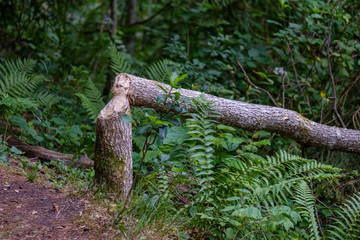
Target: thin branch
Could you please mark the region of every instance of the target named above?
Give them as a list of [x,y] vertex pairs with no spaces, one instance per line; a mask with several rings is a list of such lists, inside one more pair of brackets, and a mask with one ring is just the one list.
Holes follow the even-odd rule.
[[284,85],[286,74],[282,74],[282,108],[285,108],[285,83]]
[[326,50],[328,63],[329,75],[330,75],[333,92],[334,104],[334,111],[337,117],[343,128],[346,128],[346,126],[343,121],[337,109],[337,100],[336,93],[335,80],[333,75],[332,70],[330,55],[331,36],[331,33],[334,16],[335,11],[337,7],[338,2],[337,2],[334,7],[333,11],[332,12],[331,20],[329,25],[327,37],[326,42]]
[[311,111],[312,111],[312,108],[308,100],[305,96],[304,91],[300,82],[299,83],[299,79],[293,56],[293,51],[289,44],[288,40],[286,40],[286,44],[288,48],[288,50],[290,54],[290,58],[294,72],[295,76],[296,83],[300,90],[303,98],[305,102]]
[[316,197],[314,195],[315,200],[317,201],[322,205],[328,209],[333,217],[336,217],[334,213],[333,212],[332,210],[331,212],[331,208],[334,204],[330,206],[328,206]]
[[[358,116],[360,116],[360,106],[354,113],[352,117],[352,120],[354,128],[355,129],[359,128],[358,127],[356,123],[357,117]],[[348,125],[350,122],[349,120],[349,122]]]
[[190,49],[190,41],[189,30],[187,30],[187,58],[189,61]]
[[274,104],[275,106],[280,107],[269,92],[269,91],[266,90],[260,87],[259,87],[253,83],[251,81],[249,77],[248,77],[246,72],[240,62],[240,57],[237,61],[237,62],[241,69],[245,77],[250,85],[256,89],[257,89],[261,91],[266,93]]
[[120,216],[120,213],[122,213],[124,209],[125,209],[130,198],[129,198],[133,190],[137,180],[139,176],[140,171],[144,162],[145,158],[150,146],[154,144],[156,139],[156,136],[153,137],[153,139],[152,139],[152,135],[151,132],[148,136],[147,134],[142,150],[142,155],[143,155],[141,160],[140,165],[136,173],[132,184],[130,190],[127,195],[123,206],[124,206],[123,210],[121,211],[120,212],[118,216]]
[[267,42],[267,38],[261,36],[254,31],[253,30],[249,22],[249,20],[244,14],[244,18],[247,23],[249,29],[253,34],[261,39],[266,40]]
[[152,15],[147,18],[138,21],[133,23],[130,23],[124,27],[131,27],[142,24],[146,23],[150,21],[158,15],[164,10],[171,4],[172,0],[171,0],[168,2],[160,9]]

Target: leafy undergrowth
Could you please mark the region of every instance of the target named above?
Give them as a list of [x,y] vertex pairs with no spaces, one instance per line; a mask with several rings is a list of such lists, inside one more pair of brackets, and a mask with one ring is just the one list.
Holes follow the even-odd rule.
[[104,193],[91,191],[90,187],[93,171],[68,168],[57,164],[48,167],[27,159],[9,159],[8,164],[0,163],[0,239],[169,239],[173,239],[174,234],[159,232],[146,228],[137,228],[125,230],[124,226],[138,226],[139,220],[135,219],[130,215],[123,219],[120,226],[113,223],[117,204],[108,198],[104,198]]

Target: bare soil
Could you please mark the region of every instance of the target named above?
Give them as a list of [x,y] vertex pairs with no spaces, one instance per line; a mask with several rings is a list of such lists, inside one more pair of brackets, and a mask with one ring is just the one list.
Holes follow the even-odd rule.
[[110,217],[90,201],[87,195],[75,194],[63,189],[58,189],[50,185],[46,180],[42,180],[38,177],[35,182],[31,182],[15,167],[10,168],[4,165],[0,165],[0,239],[95,239],[121,239],[119,232],[111,228]]

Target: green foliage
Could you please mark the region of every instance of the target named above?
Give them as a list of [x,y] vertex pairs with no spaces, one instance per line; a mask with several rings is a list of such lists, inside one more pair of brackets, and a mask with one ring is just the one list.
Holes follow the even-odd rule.
[[168,75],[170,72],[174,72],[177,70],[179,71],[181,67],[181,65],[172,61],[167,59],[163,59],[150,65],[146,71],[147,75],[150,78],[148,79],[153,79],[160,82],[165,82],[167,81],[169,77]]
[[301,215],[306,218],[309,223],[310,235],[310,239],[320,239],[320,235],[318,227],[318,222],[316,218],[315,208],[315,199],[313,195],[312,194],[311,190],[305,181],[303,181],[298,184],[298,186],[295,190],[296,192],[295,201],[301,211],[300,212]]
[[[52,161],[46,164],[47,168],[46,174],[49,178],[50,183],[52,183],[55,187],[60,188],[69,183],[76,186],[81,190],[87,191],[93,182],[95,172],[93,168],[91,169],[84,169],[72,167],[67,165],[62,161]],[[48,168],[51,167],[52,169]]]
[[27,157],[21,157],[20,160],[20,167],[17,168],[20,169],[28,180],[32,182],[34,182],[39,172],[42,168],[43,167],[40,161],[39,161],[35,164],[30,162]]
[[126,59],[124,54],[122,52],[118,51],[115,44],[111,44],[109,49],[110,65],[111,70],[116,74],[123,73],[131,73],[130,66]]
[[102,97],[101,93],[95,85],[89,78],[88,80],[85,87],[84,93],[77,93],[76,96],[78,96],[81,100],[82,105],[87,112],[90,118],[95,122],[98,115],[101,110],[105,107],[105,103],[102,99]]
[[8,109],[8,111],[17,112],[17,111],[21,112],[25,111],[29,109],[33,109],[37,107],[36,101],[33,94],[35,90],[43,80],[39,75],[32,74],[36,63],[36,61],[32,60],[26,60],[22,61],[20,59],[13,61],[6,61],[0,65],[0,97],[1,95],[0,104],[6,107],[2,109]]
[[[273,105],[266,93],[251,86],[237,63],[238,58],[253,84],[269,91],[277,103],[314,121],[340,126],[340,122],[334,111],[334,101],[347,128],[360,129],[359,98],[359,2],[352,0],[323,2],[319,1],[251,1],[215,0],[145,1],[135,7],[138,23],[128,23],[131,8],[126,1],[118,1],[118,30],[108,38],[114,22],[109,16],[109,1],[77,1],[47,2],[14,0],[1,2],[0,24],[0,130],[2,134],[16,136],[29,143],[65,152],[87,152],[91,156],[95,140],[94,121],[105,104],[102,98],[107,98],[106,89],[110,88],[112,75],[123,72],[142,75],[160,82],[170,82],[171,88],[156,98],[157,104],[167,106],[169,112],[159,114],[152,109],[132,109],[132,117],[126,116],[123,120],[133,123],[133,164],[137,187],[143,183],[142,192],[135,193],[136,200],[118,226],[126,238],[142,237],[144,232],[173,221],[176,212],[187,221],[183,236],[188,238],[239,239],[264,239],[357,238],[358,194],[343,202],[344,197],[358,191],[356,170],[359,170],[359,155],[303,147],[288,138],[262,131],[251,133],[216,123],[216,112],[204,98],[192,100],[184,99],[177,90],[180,86],[231,99],[266,105]],[[79,170],[54,164],[56,169],[52,176],[60,176],[54,184],[60,186],[69,181],[77,181],[84,186],[91,182],[93,171],[83,172]],[[16,150],[0,142],[0,161],[6,163],[11,155],[16,156]],[[192,103],[195,110],[187,121],[180,115],[188,112],[182,102]],[[24,161],[24,170],[31,174],[37,172]],[[354,172],[343,175],[337,165]],[[137,217],[141,222],[127,222],[127,217]],[[308,154],[308,159],[297,156],[300,152]],[[338,210],[337,202],[345,204]],[[24,59],[30,56],[37,61]],[[334,212],[335,219],[328,218]],[[186,227],[194,230],[186,233]]]
[[[117,220],[118,227],[121,232],[125,238],[130,239],[140,239],[146,237],[146,236],[151,237],[148,233],[154,231],[163,235],[173,231],[176,227],[177,228],[181,227],[180,222],[178,219],[184,210],[178,211],[172,206],[172,202],[169,201],[161,195],[156,195],[150,196],[147,194],[142,194],[137,198],[133,199],[130,207],[128,207],[126,212],[121,213]],[[135,222],[127,221],[131,217],[139,220]]]
[[201,203],[205,202],[209,203],[213,201],[212,196],[212,187],[215,173],[213,169],[215,164],[214,147],[215,143],[214,142],[215,137],[213,135],[215,127],[217,122],[211,118],[215,118],[219,115],[211,106],[211,102],[206,100],[205,95],[202,95],[193,101],[193,106],[196,112],[190,114],[191,118],[188,122],[187,127],[191,130],[187,133],[190,135],[189,141],[191,146],[188,151],[190,163],[194,166],[194,176],[197,178],[199,186],[202,186],[197,196],[199,197],[198,201]]
[[327,234],[329,239],[358,239],[360,234],[359,222],[360,212],[360,194],[356,193],[348,198],[347,200],[342,203],[340,207],[336,212],[338,217],[334,219],[334,224],[330,225],[329,229],[327,230]]

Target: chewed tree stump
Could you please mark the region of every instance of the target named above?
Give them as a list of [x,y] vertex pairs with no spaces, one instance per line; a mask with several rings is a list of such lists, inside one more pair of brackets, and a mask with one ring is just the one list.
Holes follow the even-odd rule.
[[112,90],[113,97],[105,107],[99,114],[96,123],[96,137],[94,162],[95,176],[95,183],[101,186],[106,186],[107,189],[118,194],[118,195],[124,202],[129,193],[133,181],[132,170],[132,123],[122,122],[121,120],[124,114],[131,115],[130,110],[130,106],[131,82],[129,77],[125,74],[121,74],[116,77]]

